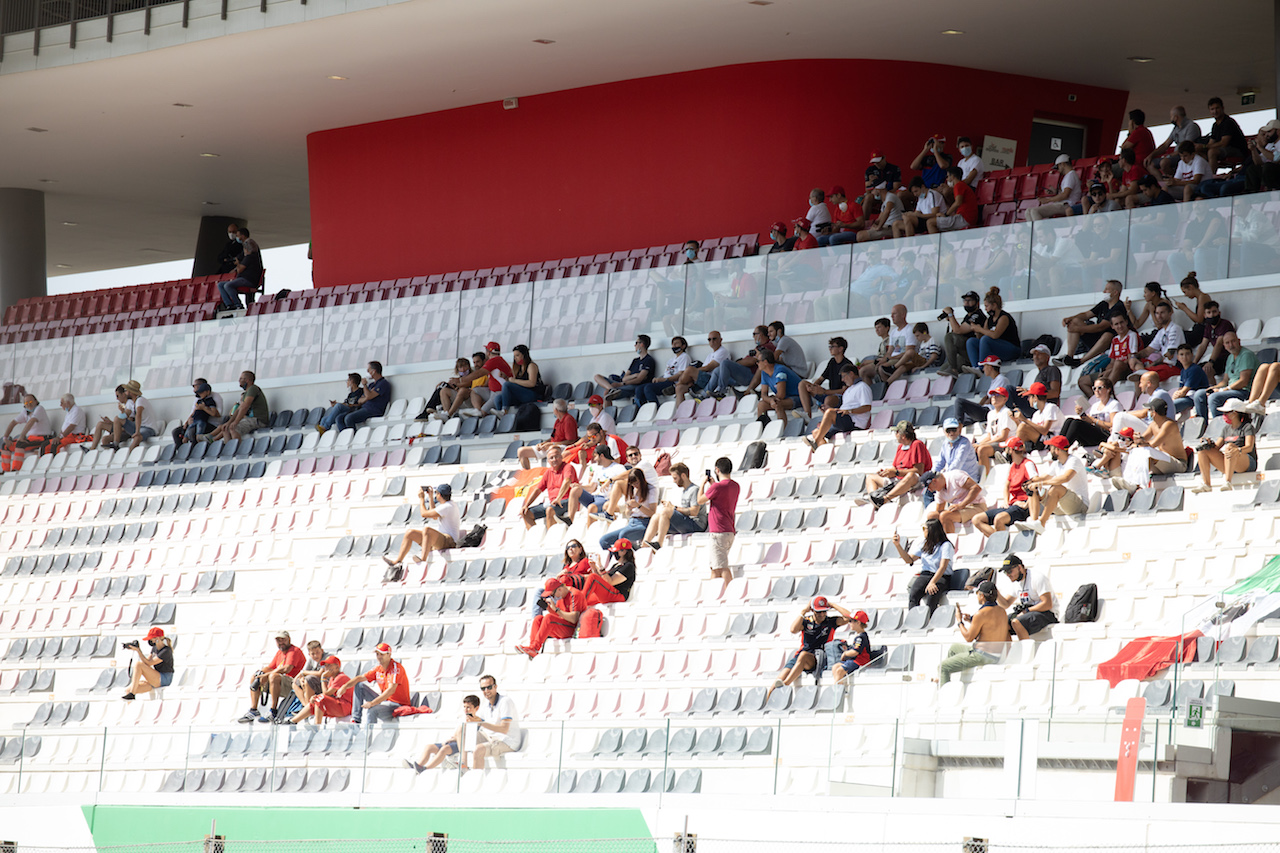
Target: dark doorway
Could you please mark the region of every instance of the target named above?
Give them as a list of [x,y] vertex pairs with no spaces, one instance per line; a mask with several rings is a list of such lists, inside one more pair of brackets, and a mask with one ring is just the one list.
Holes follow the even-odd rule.
[[1082,157],[1085,151],[1086,131],[1085,126],[1057,121],[1041,119],[1033,119],[1027,159],[1027,165],[1032,166],[1043,163],[1053,163],[1060,154],[1066,154],[1074,160]]

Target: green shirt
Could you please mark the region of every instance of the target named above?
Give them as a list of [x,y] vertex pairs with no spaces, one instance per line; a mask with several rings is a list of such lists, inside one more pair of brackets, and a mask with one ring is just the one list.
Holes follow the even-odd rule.
[[1226,372],[1228,376],[1228,385],[1237,381],[1245,370],[1256,370],[1259,366],[1259,361],[1255,353],[1248,349],[1242,347],[1239,354],[1235,356],[1229,355],[1226,361]]
[[242,407],[246,398],[253,397],[252,409],[247,416],[252,417],[264,425],[269,421],[269,406],[264,394],[255,383],[244,390],[240,399],[240,406]]

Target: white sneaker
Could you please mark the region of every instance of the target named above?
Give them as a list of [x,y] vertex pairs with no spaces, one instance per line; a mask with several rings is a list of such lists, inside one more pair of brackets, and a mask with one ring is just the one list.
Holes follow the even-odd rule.
[[1199,494],[1202,493],[1206,493],[1212,491],[1212,487],[1210,485],[1206,485],[1202,483],[1190,489],[1190,492]]
[[1263,401],[1252,401],[1244,404],[1243,408],[1250,413],[1262,416],[1266,416],[1266,403]]
[[1034,532],[1039,535],[1045,533],[1045,527],[1037,520],[1027,520],[1029,521],[1016,522],[1014,526],[1021,530]]
[[449,417],[445,411],[441,410],[438,410],[431,413],[430,418],[443,421],[447,421]]

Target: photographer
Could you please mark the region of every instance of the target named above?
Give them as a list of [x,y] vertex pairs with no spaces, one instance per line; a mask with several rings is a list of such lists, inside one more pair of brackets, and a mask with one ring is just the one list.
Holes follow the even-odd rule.
[[618,538],[609,549],[617,562],[610,570],[606,570],[593,558],[589,561],[590,569],[585,575],[582,590],[588,606],[623,602],[627,601],[636,578],[636,566],[633,545],[628,539]]
[[938,317],[939,321],[948,323],[948,328],[944,336],[944,348],[946,364],[938,373],[942,376],[958,376],[962,367],[970,366],[967,349],[967,343],[986,323],[986,316],[979,306],[980,296],[972,289],[962,295],[964,318],[957,320],[953,307],[947,306]]
[[421,545],[421,555],[414,558],[416,562],[425,562],[430,552],[455,548],[463,537],[460,509],[451,501],[452,491],[450,484],[442,484],[436,487],[422,486],[419,493],[419,513],[422,518],[438,521],[440,530],[426,524],[420,529],[410,529],[404,533],[398,554],[395,558],[384,556],[384,561],[393,568],[400,566],[414,545]]
[[[305,666],[306,659],[302,650],[292,644],[290,634],[282,630],[273,635],[278,649],[271,660],[251,678],[249,693],[252,707],[237,720],[243,724],[258,721],[273,723],[285,722],[286,717],[276,714],[282,697],[287,698],[292,691],[292,680]],[[264,682],[270,697],[271,705],[270,715],[265,717],[260,714],[258,707],[262,697]]]
[[174,670],[172,644],[160,627],[151,627],[145,638],[151,649],[151,654],[145,654],[140,650],[140,641],[125,642],[121,648],[134,651],[138,659],[135,665],[129,690],[122,698],[126,700],[133,700],[139,694],[170,685],[172,681]]
[[410,759],[404,759],[405,766],[419,774],[426,770],[436,768],[449,756],[461,755],[461,770],[469,769],[466,763],[464,734],[466,725],[470,723],[480,724],[482,721],[479,715],[480,699],[474,695],[466,695],[463,700],[464,719],[455,730],[449,739],[441,743],[435,743],[426,747],[417,761]]
[[976,594],[981,602],[978,612],[972,616],[966,614],[956,604],[957,626],[965,642],[953,644],[939,668],[940,682],[944,684],[949,682],[952,676],[964,670],[998,662],[1007,645],[1009,634],[1008,618],[999,603],[996,584],[990,581],[985,581],[977,586]]
[[533,618],[529,643],[525,646],[517,645],[515,649],[532,659],[540,654],[547,638],[566,639],[573,637],[581,614],[588,607],[584,593],[567,585],[552,577],[546,583],[538,602],[546,612]]
[[1005,595],[997,589],[997,603],[1004,608],[1011,607],[1009,626],[1019,640],[1025,640],[1050,625],[1058,622],[1056,611],[1056,597],[1043,573],[1029,573],[1020,557],[1012,554],[1005,558],[1000,571],[1013,586],[1010,595]]

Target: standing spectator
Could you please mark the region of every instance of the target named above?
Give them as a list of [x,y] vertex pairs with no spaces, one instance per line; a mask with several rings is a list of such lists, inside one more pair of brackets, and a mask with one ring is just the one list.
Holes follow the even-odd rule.
[[[1092,308],[1062,319],[1062,325],[1067,331],[1066,343],[1063,349],[1064,356],[1054,361],[1064,366],[1076,367],[1107,351],[1113,336],[1111,317],[1117,313],[1127,313],[1127,307],[1121,303],[1122,282],[1111,278],[1104,285],[1104,299]],[[1082,357],[1075,357],[1081,343],[1088,350]]]
[[1008,618],[1005,611],[998,604],[996,583],[985,581],[978,585],[976,593],[981,603],[977,614],[970,616],[962,612],[957,604],[957,627],[966,643],[954,643],[939,668],[939,679],[942,684],[948,683],[953,675],[965,670],[998,662],[1002,652],[1007,646],[1009,635]]
[[944,348],[946,364],[939,372],[940,375],[951,376],[959,375],[962,367],[972,366],[968,357],[967,344],[986,323],[986,316],[979,307],[979,295],[971,290],[964,293],[961,298],[964,311],[963,319],[957,320],[954,309],[949,306],[943,310],[944,319],[950,325],[944,336]]
[[608,571],[593,558],[589,559],[589,571],[584,574],[582,589],[588,606],[594,606],[624,602],[628,599],[633,585],[636,579],[636,567],[633,544],[629,539],[620,538],[611,544],[608,550],[615,560],[615,564]]
[[[544,519],[549,530],[557,516],[562,516],[567,520],[569,490],[578,482],[577,474],[573,466],[564,461],[564,454],[560,446],[552,446],[547,453],[547,470],[537,484],[525,492],[521,513],[526,529],[532,529],[535,520]],[[533,506],[534,501],[545,492],[546,496],[545,503]]]
[[896,165],[889,163],[880,151],[874,149],[869,156],[869,164],[864,173],[866,190],[871,190],[879,184],[883,184],[893,190],[901,185],[901,169]]
[[727,586],[732,577],[729,556],[736,533],[735,519],[736,507],[740,492],[740,485],[732,479],[732,462],[726,457],[719,457],[703,483],[698,500],[699,505],[709,505],[708,526],[712,542],[712,555],[711,578],[721,578]]
[[656,362],[649,353],[651,338],[644,334],[638,334],[635,346],[636,356],[622,374],[595,375],[594,380],[596,384],[607,389],[605,397],[607,401],[634,395],[637,388],[650,380],[656,373]]
[[[251,700],[251,707],[237,722],[250,723],[257,721],[272,723],[284,722],[285,717],[277,714],[281,698],[292,694],[292,679],[305,667],[305,656],[302,650],[292,644],[289,632],[282,630],[273,635],[278,649],[271,660],[255,674],[250,683],[249,695]],[[258,710],[263,691],[263,681],[265,681],[271,704],[270,715],[264,718]]]
[[692,482],[688,466],[681,462],[671,466],[671,475],[680,494],[677,504],[665,499],[658,503],[640,543],[656,551],[660,549],[670,528],[677,536],[704,532],[707,528],[707,509],[697,502],[701,489]]
[[650,484],[644,473],[638,466],[628,472],[625,490],[625,499],[629,514],[627,522],[619,529],[605,533],[600,539],[601,550],[609,551],[619,539],[627,539],[633,546],[641,540],[656,509],[657,483]]
[[1113,419],[1121,410],[1120,404],[1114,397],[1114,383],[1105,376],[1097,376],[1093,381],[1092,390],[1095,397],[1086,410],[1083,402],[1077,400],[1075,406],[1076,417],[1067,419],[1063,425],[1061,435],[1070,444],[1074,443],[1089,447],[1096,446],[1105,441],[1110,432]]
[[1180,415],[1194,406],[1194,392],[1209,387],[1210,383],[1204,369],[1196,362],[1195,353],[1190,345],[1185,343],[1178,349],[1178,357],[1179,363],[1182,368],[1179,380],[1179,387],[1172,392],[1175,412]]
[[195,386],[196,399],[191,414],[183,425],[175,428],[172,435],[175,445],[180,445],[186,442],[195,443],[199,436],[211,432],[216,426],[215,422],[220,419],[221,414],[213,397],[211,386],[206,383]]
[[723,345],[721,332],[714,330],[708,333],[708,344],[711,349],[711,354],[699,367],[691,363],[677,379],[675,390],[677,406],[684,401],[685,394],[691,392],[696,399],[703,399],[706,395],[705,390],[710,386],[713,374],[721,364],[726,364],[732,361],[730,354]]
[[1197,415],[1207,421],[1217,417],[1222,406],[1229,399],[1244,400],[1248,398],[1254,373],[1260,364],[1255,353],[1242,346],[1237,332],[1233,330],[1223,336],[1222,341],[1228,355],[1225,365],[1225,372],[1215,385],[1195,392],[1193,398]]
[[1156,330],[1148,345],[1132,355],[1129,364],[1130,369],[1134,371],[1148,370],[1157,374],[1160,380],[1171,378],[1180,372],[1176,364],[1176,349],[1185,342],[1185,334],[1181,327],[1172,322],[1172,306],[1166,301],[1162,301],[1155,308],[1154,315]]
[[1145,112],[1140,109],[1132,109],[1128,115],[1128,134],[1120,146],[1121,150],[1129,149],[1133,151],[1136,163],[1145,164],[1155,149],[1155,142],[1150,130],[1145,125]]
[[1015,436],[1003,445],[1011,460],[1004,488],[1003,501],[996,506],[973,518],[973,524],[983,535],[989,537],[998,531],[1006,530],[1011,524],[1027,520],[1030,516],[1029,508],[1029,496],[1025,490],[1025,482],[1037,473],[1036,465],[1027,457],[1028,447],[1021,438]]
[[853,366],[846,356],[847,342],[845,338],[838,336],[829,339],[828,346],[830,357],[821,373],[815,376],[813,380],[805,380],[798,383],[799,400],[806,418],[811,418],[813,398],[817,396],[820,407],[830,397],[836,397],[847,387],[842,378],[844,366]]
[[1043,534],[1050,517],[1055,514],[1070,515],[1080,515],[1086,512],[1088,507],[1088,484],[1083,460],[1068,453],[1069,441],[1062,435],[1049,438],[1045,443],[1051,455],[1051,461],[1046,472],[1032,477],[1023,484],[1029,496],[1030,520],[1014,524],[1018,529]]
[[1178,161],[1176,150],[1181,143],[1186,141],[1197,142],[1201,137],[1200,129],[1196,123],[1188,118],[1184,106],[1175,106],[1170,109],[1170,119],[1172,126],[1169,136],[1159,144],[1142,164],[1153,178],[1160,179],[1172,176]]
[[264,269],[258,244],[251,238],[248,228],[240,227],[237,231],[237,241],[242,248],[232,271],[236,278],[217,282],[222,301],[221,310],[239,310],[244,307],[239,298],[240,290],[246,291],[246,302],[252,304],[255,295],[261,284]]
[[[913,424],[903,419],[896,424],[893,431],[899,444],[895,454],[892,466],[880,469],[866,478],[867,499],[879,510],[886,503],[906,494],[916,487],[922,474],[931,468],[933,462],[926,445],[917,438]],[[866,503],[860,498],[855,498],[855,502]]]
[[936,134],[929,138],[911,163],[910,168],[921,172],[921,179],[923,184],[931,189],[943,183],[945,176],[945,170],[952,165],[951,157],[944,152],[946,138]]
[[537,401],[543,384],[541,379],[539,366],[531,358],[530,351],[526,345],[521,344],[513,347],[513,370],[510,376],[500,382],[500,388],[481,406],[480,413],[486,415],[492,412],[500,416],[504,414],[508,408]]
[[528,645],[517,645],[515,649],[532,659],[541,653],[547,638],[568,639],[574,635],[581,613],[588,608],[583,592],[562,583],[555,577],[546,581],[541,601],[546,612],[533,618]]
[[60,406],[65,412],[60,433],[49,442],[50,452],[57,453],[70,446],[90,441],[94,438],[89,434],[87,414],[76,402],[73,395],[69,393],[63,395],[60,401]]
[[836,683],[841,685],[847,676],[870,663],[871,657],[870,641],[866,632],[869,624],[869,617],[865,611],[859,610],[851,616],[849,622],[853,637],[846,650],[842,653],[839,661],[835,662],[832,668]]
[[944,531],[951,532],[987,509],[980,484],[965,471],[953,470],[937,474],[927,473],[922,479],[926,489],[935,493],[936,498],[926,513],[927,520],[935,518],[941,522]]
[[1003,302],[999,287],[993,286],[987,292],[983,301],[987,312],[987,323],[974,329],[974,336],[967,341],[966,346],[970,364],[977,364],[993,354],[1003,360],[1013,360],[1021,356],[1021,341],[1018,335],[1018,327],[1012,316],[1003,310]]
[[[367,709],[370,721],[391,721],[396,708],[410,704],[411,698],[409,679],[401,664],[392,659],[392,646],[386,643],[380,643],[375,648],[377,666],[361,675],[338,690],[335,695],[340,697],[354,687],[354,699],[352,711],[352,722],[359,725]],[[377,690],[370,686],[371,681],[377,683]]]
[[1066,416],[1057,404],[1048,401],[1048,390],[1042,382],[1033,382],[1027,390],[1026,396],[1035,411],[1029,419],[1020,412],[1013,412],[1012,416],[1016,425],[1016,436],[1026,443],[1028,449],[1040,449],[1045,438],[1062,430],[1066,420]]
[[419,774],[426,770],[433,769],[445,761],[450,756],[459,755],[462,771],[468,770],[465,751],[465,731],[468,724],[482,722],[479,715],[481,700],[472,694],[463,697],[463,706],[464,718],[449,738],[444,741],[427,746],[418,760],[404,759],[405,766]]
[[1257,431],[1250,413],[1243,411],[1243,403],[1238,399],[1227,399],[1221,409],[1226,425],[1220,437],[1203,441],[1199,447],[1197,455],[1202,483],[1191,491],[1199,493],[1211,491],[1210,478],[1214,467],[1225,475],[1221,491],[1229,491],[1233,489],[1232,477],[1237,474],[1257,471],[1256,435]]
[[1057,617],[1057,600],[1046,576],[1040,572],[1030,572],[1020,557],[1011,553],[1003,562],[1000,572],[1011,587],[1007,594],[999,591],[1000,584],[997,579],[997,602],[1001,608],[1011,608],[1009,625],[1019,640],[1025,640],[1059,621]]
[[678,335],[671,338],[671,349],[674,357],[669,361],[662,375],[638,386],[634,393],[637,406],[649,402],[658,403],[660,398],[667,389],[673,387],[690,367],[691,359],[688,350],[688,341],[682,336]]
[[311,697],[321,692],[323,688],[322,679],[325,673],[323,662],[327,656],[320,641],[312,639],[306,645],[306,652],[308,659],[303,668],[293,680],[292,690],[303,706],[302,716],[309,715],[310,711],[308,707]]
[[147,655],[141,651],[139,643],[135,642],[129,645],[137,657],[129,689],[122,699],[133,700],[137,695],[171,685],[174,673],[173,645],[160,627],[151,627],[144,640],[149,644],[151,653]]
[[786,366],[779,363],[776,353],[771,351],[763,351],[760,356],[760,377],[765,387],[757,404],[757,420],[763,424],[769,424],[768,412],[772,410],[776,413],[777,419],[785,422],[788,416],[787,412],[795,407],[796,400],[794,394],[800,378]]
[[811,435],[804,439],[813,452],[838,434],[867,429],[870,423],[870,413],[872,406],[872,390],[858,375],[857,367],[846,361],[841,370],[841,380],[846,386],[838,404],[833,405],[831,397],[823,406],[822,419]]
[[269,418],[269,406],[266,398],[261,389],[256,384],[256,376],[253,371],[245,370],[240,375],[239,382],[242,392],[240,399],[234,408],[229,418],[212,432],[200,437],[208,442],[218,440],[225,441],[234,438],[242,438],[267,425]]
[[987,415],[987,424],[985,432],[974,442],[978,461],[984,474],[989,473],[993,459],[999,447],[1015,434],[1017,426],[1008,403],[1009,391],[1003,387],[996,387],[989,390],[989,396],[991,405]]
[[937,518],[930,518],[922,526],[923,538],[909,553],[903,546],[899,534],[895,531],[892,542],[901,559],[911,567],[918,561],[922,564],[908,587],[908,607],[913,608],[920,604],[926,597],[930,615],[934,612],[949,588],[949,581],[955,556],[955,548],[948,538],[943,525]]
[[422,486],[419,492],[419,513],[421,518],[436,521],[438,526],[425,525],[419,529],[410,529],[403,534],[397,557],[384,556],[383,560],[391,567],[399,566],[415,545],[420,546],[420,555],[414,555],[415,562],[425,562],[432,551],[441,551],[456,548],[463,537],[460,509],[451,501],[452,489],[450,484],[442,483],[436,487]]
[[881,212],[871,227],[857,233],[857,242],[868,242],[895,236],[894,231],[895,227],[901,220],[905,212],[905,208],[901,198],[883,183],[876,184],[872,191],[873,198],[881,204]]
[[[357,373],[353,372],[348,374],[347,381],[347,395],[342,401],[330,400],[330,406],[320,420],[316,427],[317,431],[322,434],[335,426],[340,418],[359,407],[364,392],[362,386],[362,377]],[[459,362],[465,362],[461,358]]]
[[832,209],[832,229],[830,234],[818,236],[819,246],[842,245],[856,242],[856,235],[866,224],[867,219],[863,208],[855,201],[847,198],[843,186],[836,185],[828,194],[828,202]]
[[1214,120],[1208,137],[1200,140],[1206,147],[1210,176],[1215,175],[1220,167],[1226,165],[1228,160],[1243,159],[1245,155],[1245,135],[1236,121],[1225,113],[1222,98],[1214,97],[1208,100],[1208,108],[1211,116]]
[[[53,432],[47,412],[32,393],[23,396],[23,410],[10,421],[0,442],[0,471],[13,472],[20,471],[27,449],[38,448],[46,442]],[[21,427],[16,435],[12,433],[16,427]]]
[[509,695],[498,692],[495,678],[489,674],[481,678],[480,687],[485,701],[480,705],[477,727],[477,744],[474,751],[473,768],[484,770],[487,757],[497,758],[520,748],[522,736],[518,712],[515,703]]
[[[568,400],[558,398],[553,402],[554,424],[550,439],[533,446],[524,446],[519,449],[517,454],[521,467],[526,470],[530,468],[533,461],[539,458],[545,458],[548,451],[554,446],[565,448],[578,442],[577,420],[569,410]],[[599,399],[602,409],[603,399],[593,395],[592,399]]]
[[[836,629],[852,621],[853,617],[848,610],[820,595],[814,598],[810,604],[794,619],[789,628],[790,633],[801,635],[801,647],[788,660],[767,692],[766,701],[775,689],[793,684],[804,672],[816,671],[818,663],[817,655],[823,651],[825,644],[833,640]],[[830,610],[835,610],[839,616],[830,615]]]
[[1046,190],[1039,205],[1027,210],[1027,220],[1034,222],[1046,219],[1072,215],[1074,206],[1080,204],[1082,192],[1081,178],[1073,169],[1070,156],[1063,154],[1057,157],[1054,164],[1061,176],[1057,192]]
[[303,708],[290,722],[296,724],[311,716],[313,725],[320,726],[325,718],[338,719],[352,715],[352,695],[342,689],[352,680],[341,671],[341,660],[335,656],[329,655],[321,660],[320,690],[313,693]]

